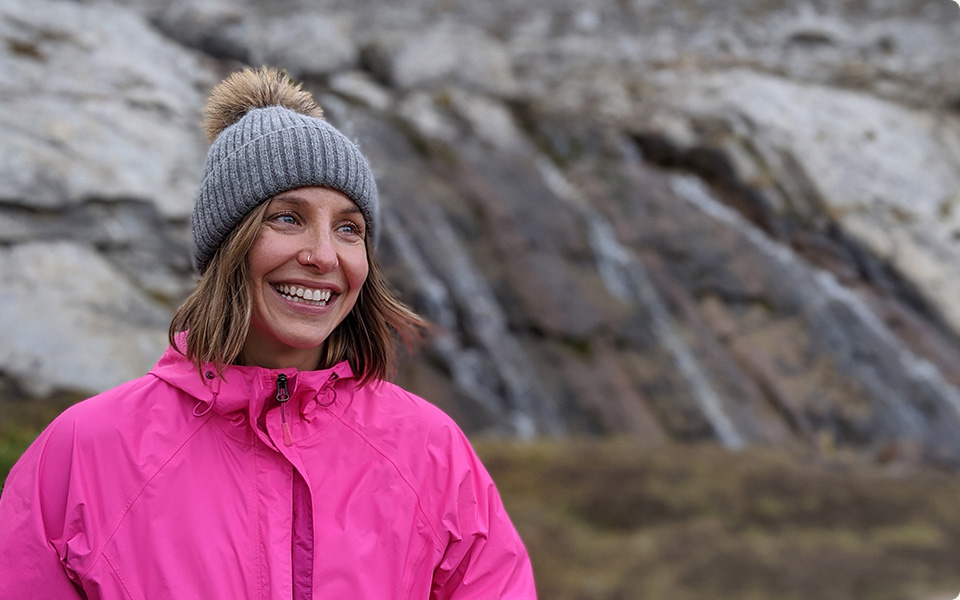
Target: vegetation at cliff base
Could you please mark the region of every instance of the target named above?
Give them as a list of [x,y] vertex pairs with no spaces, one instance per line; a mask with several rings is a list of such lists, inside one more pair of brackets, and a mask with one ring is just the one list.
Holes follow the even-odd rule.
[[72,403],[78,400],[74,397],[66,397],[40,402],[18,399],[12,400],[1,397],[5,394],[0,393],[0,489],[9,471],[27,447],[50,421]]
[[645,446],[626,440],[546,442],[531,444],[478,439],[478,447],[531,554],[541,597],[556,600],[630,599],[793,600],[948,600],[960,590],[960,508],[960,475],[914,466],[910,468],[830,462],[759,447],[732,454],[713,446]]

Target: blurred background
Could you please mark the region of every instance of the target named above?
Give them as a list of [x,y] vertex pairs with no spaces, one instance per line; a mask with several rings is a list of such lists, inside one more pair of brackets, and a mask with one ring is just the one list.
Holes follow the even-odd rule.
[[960,9],[951,0],[727,0],[405,0],[273,0],[1,0],[0,25],[0,479],[44,425],[67,405],[147,371],[164,350],[170,315],[196,281],[190,262],[189,217],[207,146],[199,127],[204,98],[221,77],[245,65],[272,64],[305,82],[335,126],[359,143],[378,176],[385,224],[379,255],[400,295],[439,327],[422,351],[404,359],[396,381],[449,412],[477,444],[532,555],[543,599],[952,599],[960,589]]

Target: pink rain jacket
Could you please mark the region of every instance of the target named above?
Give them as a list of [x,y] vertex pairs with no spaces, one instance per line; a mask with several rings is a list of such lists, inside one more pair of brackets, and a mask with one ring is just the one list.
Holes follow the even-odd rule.
[[351,600],[535,598],[530,561],[490,478],[457,426],[436,407],[388,382],[360,387],[346,362],[324,371],[269,370],[257,367],[230,367],[222,380],[207,368],[202,375],[180,354],[170,348],[149,374],[69,408],[41,434],[11,471],[0,499],[0,599],[291,599],[322,598]]

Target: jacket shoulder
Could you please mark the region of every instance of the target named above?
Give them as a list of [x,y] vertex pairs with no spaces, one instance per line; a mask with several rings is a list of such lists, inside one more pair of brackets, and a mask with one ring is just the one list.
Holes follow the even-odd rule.
[[67,438],[73,442],[91,448],[129,443],[135,439],[142,439],[149,431],[167,430],[186,420],[190,412],[187,402],[183,401],[181,392],[149,373],[70,406],[50,424],[51,441],[61,438]]
[[458,489],[461,479],[478,477],[485,480],[489,478],[463,431],[454,420],[440,409],[426,400],[394,384],[384,382],[359,391],[350,408],[341,418],[383,456],[392,463],[418,494],[424,506],[431,506],[442,513],[444,509],[439,505],[451,499],[441,495],[424,497],[419,490]]
[[379,447],[390,456],[421,461],[423,448],[428,447],[434,450],[455,451],[461,450],[458,440],[465,436],[457,423],[439,408],[421,397],[408,391],[393,383],[382,382],[358,390],[350,407],[344,416],[355,424],[359,432],[373,445]]
[[186,422],[191,410],[183,408],[187,403],[172,397],[178,393],[164,382],[148,374],[84,400],[68,408],[52,421],[31,445],[10,472],[5,487],[5,493],[31,496],[39,499],[52,542],[56,547],[70,542],[72,564],[80,573],[89,560],[94,560],[110,529],[144,485],[181,445],[175,438],[184,438],[190,434],[185,428],[177,428],[177,421]]
[[528,555],[505,510],[493,481],[462,431],[450,417],[425,400],[394,385],[383,384],[360,405],[365,407],[364,435],[384,456],[388,456],[415,493],[421,510],[432,525],[439,541],[432,583],[439,597],[458,597],[462,593],[471,597],[510,598],[536,598]]

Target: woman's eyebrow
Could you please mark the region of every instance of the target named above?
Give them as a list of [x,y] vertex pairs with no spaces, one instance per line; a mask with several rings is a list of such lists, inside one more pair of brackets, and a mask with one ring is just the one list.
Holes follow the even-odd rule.
[[306,204],[307,200],[297,195],[293,194],[287,194],[283,195],[275,196],[270,200],[273,202],[282,202],[293,205],[298,206],[302,206]]
[[362,212],[359,207],[354,204],[353,203],[350,207],[346,207],[339,211],[341,215],[345,215],[362,214]]
[[[307,205],[309,201],[300,195],[287,193],[273,197],[271,202],[284,203],[295,206],[300,207]],[[347,215],[362,214],[361,209],[355,204],[351,202],[349,206],[344,206],[341,210],[337,211],[339,215]]]

